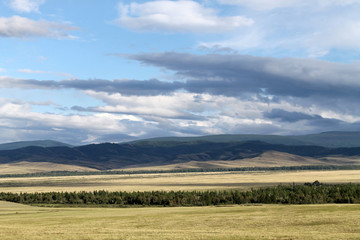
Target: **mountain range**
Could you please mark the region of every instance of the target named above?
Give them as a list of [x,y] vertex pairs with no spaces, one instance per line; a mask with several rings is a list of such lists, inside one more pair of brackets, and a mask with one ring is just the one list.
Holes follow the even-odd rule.
[[232,134],[212,135],[196,137],[164,137],[148,139],[136,141],[137,142],[185,142],[199,141],[218,142],[235,142],[256,141],[260,141],[272,144],[297,145],[311,145],[327,147],[360,147],[360,132],[347,132],[333,131],[331,132],[326,132],[315,134],[301,135],[293,136],[271,135],[245,134]]
[[[0,151],[0,164],[7,164],[23,162],[44,162],[77,166],[100,170],[120,169],[138,166],[159,166],[189,163],[204,163],[217,161],[242,164],[246,162],[252,166],[257,166],[259,160],[276,162],[280,167],[282,158],[290,159],[292,164],[296,165],[309,164],[323,165],[336,164],[356,164],[360,155],[360,132],[327,132],[326,133],[298,136],[254,135],[220,135],[186,138],[157,138],[117,144],[113,143],[105,143],[80,146],[70,146],[62,143],[49,141],[39,142],[25,142],[9,144],[4,146],[19,146],[19,148]],[[0,149],[5,149],[3,144]],[[273,160],[268,160],[271,155]]]
[[39,140],[35,141],[21,141],[8,143],[0,144],[0,151],[3,150],[10,150],[28,147],[30,146],[47,147],[55,147],[62,146],[71,147],[71,145],[69,144],[64,143],[56,141],[50,140]]

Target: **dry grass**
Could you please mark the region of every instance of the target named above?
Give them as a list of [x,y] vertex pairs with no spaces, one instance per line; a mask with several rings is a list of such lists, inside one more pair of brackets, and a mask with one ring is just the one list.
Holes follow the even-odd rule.
[[360,233],[360,205],[274,205],[252,206],[202,207],[180,208],[130,208],[126,209],[72,208],[40,208],[0,202],[0,239],[6,240],[17,239],[59,239],[63,240],[72,239],[93,239],[97,240],[104,239],[359,239]]
[[318,159],[309,157],[304,157],[291,154],[287,153],[272,151],[268,151],[255,158],[247,158],[238,160],[228,161],[192,161],[183,163],[179,163],[173,164],[152,166],[138,165],[131,166],[126,168],[126,170],[169,170],[189,168],[230,168],[253,167],[269,167],[292,166],[320,165],[347,165],[360,164],[360,157],[357,156],[353,157],[348,157],[336,156]]
[[47,162],[28,162],[24,161],[22,162],[10,163],[4,164],[0,164],[0,174],[18,174],[31,173],[48,172],[56,170],[57,171],[77,171],[81,172],[90,171],[98,171],[95,169],[84,167],[73,165],[59,164]]
[[337,171],[284,171],[254,172],[218,172],[196,173],[172,173],[150,174],[116,175],[73,176],[25,178],[4,178],[0,179],[0,191],[7,192],[38,192],[61,191],[84,191],[101,190],[118,191],[142,191],[163,190],[167,191],[172,190],[207,190],[230,189],[247,189],[254,187],[268,186],[295,182],[296,183],[313,182],[317,180],[324,183],[360,183],[360,170],[339,170]]
[[[34,207],[0,201],[0,239],[4,240],[23,239],[53,240],[86,239],[102,240],[107,239],[252,239],[359,239],[360,233],[360,205],[261,205],[212,207],[154,208],[56,208]],[[0,191],[23,192],[74,191],[85,191],[105,189],[112,191],[190,190],[221,189],[245,189],[282,183],[295,183],[312,182],[316,180],[327,183],[342,183],[347,182],[360,183],[360,170],[349,170],[345,171],[241,172],[176,173],[119,175],[75,176],[31,178],[10,178],[0,179]]]

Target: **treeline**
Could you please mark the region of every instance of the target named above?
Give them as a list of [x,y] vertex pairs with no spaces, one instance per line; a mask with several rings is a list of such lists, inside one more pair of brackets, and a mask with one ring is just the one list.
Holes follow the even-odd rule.
[[69,205],[78,206],[76,205],[94,206],[98,205],[102,206],[106,205],[114,207],[137,206],[204,206],[234,204],[313,204],[336,203],[360,203],[360,184],[346,184],[328,185],[322,184],[317,181],[313,183],[307,183],[303,185],[282,185],[246,191],[233,190],[225,191],[172,191],[124,192],[95,191],[91,192],[57,192],[35,193],[0,193],[0,200],[26,204],[44,204],[48,205],[57,204]]
[[308,165],[306,166],[293,166],[271,167],[253,167],[231,168],[208,168],[210,169],[203,168],[193,169],[195,168],[187,169],[161,170],[144,170],[128,171],[124,170],[118,171],[91,171],[87,172],[69,171],[56,171],[35,173],[17,174],[6,174],[0,175],[0,178],[10,178],[33,177],[40,177],[63,176],[78,176],[101,175],[118,175],[141,174],[168,173],[176,173],[199,172],[233,172],[240,171],[238,172],[253,171],[293,171],[316,170],[360,170],[360,165]]

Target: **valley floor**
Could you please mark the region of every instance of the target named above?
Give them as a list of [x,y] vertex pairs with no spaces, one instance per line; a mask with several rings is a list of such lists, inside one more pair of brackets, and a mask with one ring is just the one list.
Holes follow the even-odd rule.
[[301,184],[307,182],[311,183],[317,180],[323,183],[360,183],[360,170],[313,171],[270,171],[248,172],[234,172],[172,173],[140,174],[118,175],[107,175],[73,176],[43,177],[6,178],[0,178],[0,192],[33,192],[90,191],[97,190],[120,191],[144,191],[163,190],[168,191],[172,190],[176,191],[183,190],[219,190],[232,189],[249,190],[247,189],[268,186],[273,186],[281,184],[297,183]]
[[[72,239],[92,239],[96,240],[109,239],[359,239],[360,233],[360,205],[355,204],[347,205],[336,204],[310,205],[244,205],[213,207],[158,207],[136,208],[60,208],[36,207],[0,201],[0,239],[4,240],[21,239],[59,239],[63,240]],[[290,183],[299,183],[319,181],[325,183],[360,183],[360,170],[339,170],[335,171],[291,171],[235,172],[171,173],[116,175],[72,176],[50,177],[14,178],[0,178],[0,192],[39,192],[62,191],[90,191],[94,190],[127,191],[180,190],[248,189],[252,187],[258,187]]]
[[17,239],[59,239],[63,240],[72,239],[195,239],[359,239],[360,233],[360,205],[260,205],[215,207],[149,208],[125,208],[121,209],[107,208],[43,208],[5,202],[0,202],[0,239],[6,240]]

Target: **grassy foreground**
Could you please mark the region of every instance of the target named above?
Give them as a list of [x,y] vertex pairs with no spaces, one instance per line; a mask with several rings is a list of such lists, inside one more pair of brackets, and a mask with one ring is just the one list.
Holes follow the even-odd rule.
[[359,239],[360,233],[360,205],[276,205],[211,207],[167,208],[127,208],[123,209],[105,208],[41,208],[5,202],[0,202],[0,239],[126,239]]

